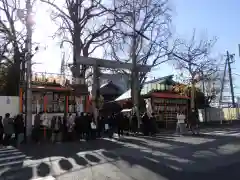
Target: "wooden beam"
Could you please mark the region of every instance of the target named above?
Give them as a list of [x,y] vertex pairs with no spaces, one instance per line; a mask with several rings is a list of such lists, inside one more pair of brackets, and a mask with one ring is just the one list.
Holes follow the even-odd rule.
[[128,75],[119,73],[115,74],[105,73],[101,73],[101,78],[106,79],[111,79],[113,77],[117,78],[115,77],[119,78],[117,77],[121,78],[121,76],[131,78],[131,74],[126,74]]
[[[127,69],[131,70],[132,68],[132,63],[126,63],[118,61],[108,60],[96,58],[89,57],[85,57],[81,56],[77,61],[78,64],[87,65],[93,66],[96,65],[100,67],[108,68],[119,69]],[[151,66],[145,65],[138,65],[138,71],[141,72],[149,72],[151,68]]]

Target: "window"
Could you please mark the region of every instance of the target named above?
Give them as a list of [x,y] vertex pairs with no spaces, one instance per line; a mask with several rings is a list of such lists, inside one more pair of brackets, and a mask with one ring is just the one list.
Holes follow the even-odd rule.
[[169,85],[166,84],[165,87],[168,92],[169,89]]
[[152,87],[155,91],[157,88],[157,84],[155,82],[152,86]]

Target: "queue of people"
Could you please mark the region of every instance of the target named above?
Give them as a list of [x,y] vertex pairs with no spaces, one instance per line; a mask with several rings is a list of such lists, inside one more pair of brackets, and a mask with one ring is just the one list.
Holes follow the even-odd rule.
[[0,118],[0,146],[7,146],[11,144],[12,139],[14,139],[14,143],[18,148],[23,141],[24,139],[24,120],[22,115],[20,114],[12,118],[11,118],[9,113],[6,113],[4,118],[3,119],[1,115]]
[[[120,113],[108,115],[100,115],[97,119],[97,121],[94,120],[93,114],[83,112],[79,115],[74,116],[73,114],[69,114],[67,118],[59,117],[54,116],[51,121],[51,124],[46,126],[43,122],[42,113],[40,113],[35,116],[33,132],[33,138],[35,142],[40,143],[43,139],[54,142],[70,141],[82,139],[89,140],[108,136],[106,137],[112,138],[114,133],[117,133],[119,137],[131,134],[135,135],[139,132],[138,125],[138,121],[135,113],[131,116],[127,116]],[[154,116],[150,117],[149,118],[145,112],[141,119],[141,129],[144,135],[153,135],[157,132],[156,123]]]
[[[138,119],[136,114],[127,115],[122,113],[113,114],[109,115],[101,115],[97,118],[96,122],[92,113],[86,113],[82,112],[80,115],[76,115],[70,114],[65,118],[61,116],[53,116],[49,123],[45,123],[45,118],[43,113],[39,113],[35,115],[33,128],[32,131],[32,137],[33,141],[39,144],[44,141],[49,141],[53,143],[59,143],[63,141],[71,141],[83,139],[90,140],[103,137],[107,137],[112,138],[114,133],[118,134],[119,138],[125,135],[131,135],[135,136],[140,132],[146,136],[152,136],[156,134],[158,130],[155,116],[153,114],[149,117],[147,113],[143,114],[140,121],[140,130],[138,127]],[[0,146],[7,146],[12,143],[12,140],[14,140],[14,144],[18,147],[20,146],[24,139],[25,128],[23,115],[20,114],[12,118],[8,112],[3,119],[0,115]],[[177,113],[176,133],[183,135],[188,129],[194,134],[199,134],[199,125],[197,116],[193,110],[191,116],[188,121],[184,113]]]

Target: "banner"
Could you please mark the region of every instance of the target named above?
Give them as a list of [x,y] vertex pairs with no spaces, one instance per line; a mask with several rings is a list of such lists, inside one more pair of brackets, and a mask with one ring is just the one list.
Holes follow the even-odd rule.
[[149,117],[151,117],[153,112],[151,103],[151,99],[149,98],[147,99],[145,99],[146,106],[146,110]]

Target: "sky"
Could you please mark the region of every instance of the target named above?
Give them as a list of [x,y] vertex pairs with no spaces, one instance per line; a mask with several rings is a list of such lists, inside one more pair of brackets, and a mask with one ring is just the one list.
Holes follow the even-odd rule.
[[[238,12],[240,5],[240,1],[238,0],[169,0],[173,11],[173,16],[172,29],[174,36],[187,39],[191,37],[193,29],[196,29],[196,34],[201,35],[203,34],[210,39],[215,36],[216,36],[218,40],[213,50],[215,55],[225,55],[227,50],[231,53],[235,53],[235,63],[232,64],[235,84],[240,83],[240,59],[238,49],[238,44],[240,44],[240,37],[238,33],[240,29],[239,19],[240,15]],[[52,23],[49,14],[48,9],[46,5],[38,5],[36,10],[35,19],[36,24],[33,36],[33,40],[40,43],[40,49],[33,59],[36,63],[42,63],[33,66],[34,71],[59,73],[60,69],[61,55],[61,50],[59,44],[57,44],[57,40],[53,40],[51,36],[56,30],[57,27]],[[163,76],[175,73],[174,68],[168,64],[164,64],[150,74],[150,78]],[[95,53],[100,59],[103,54],[100,49]],[[240,88],[236,84],[235,92],[240,95]]]

